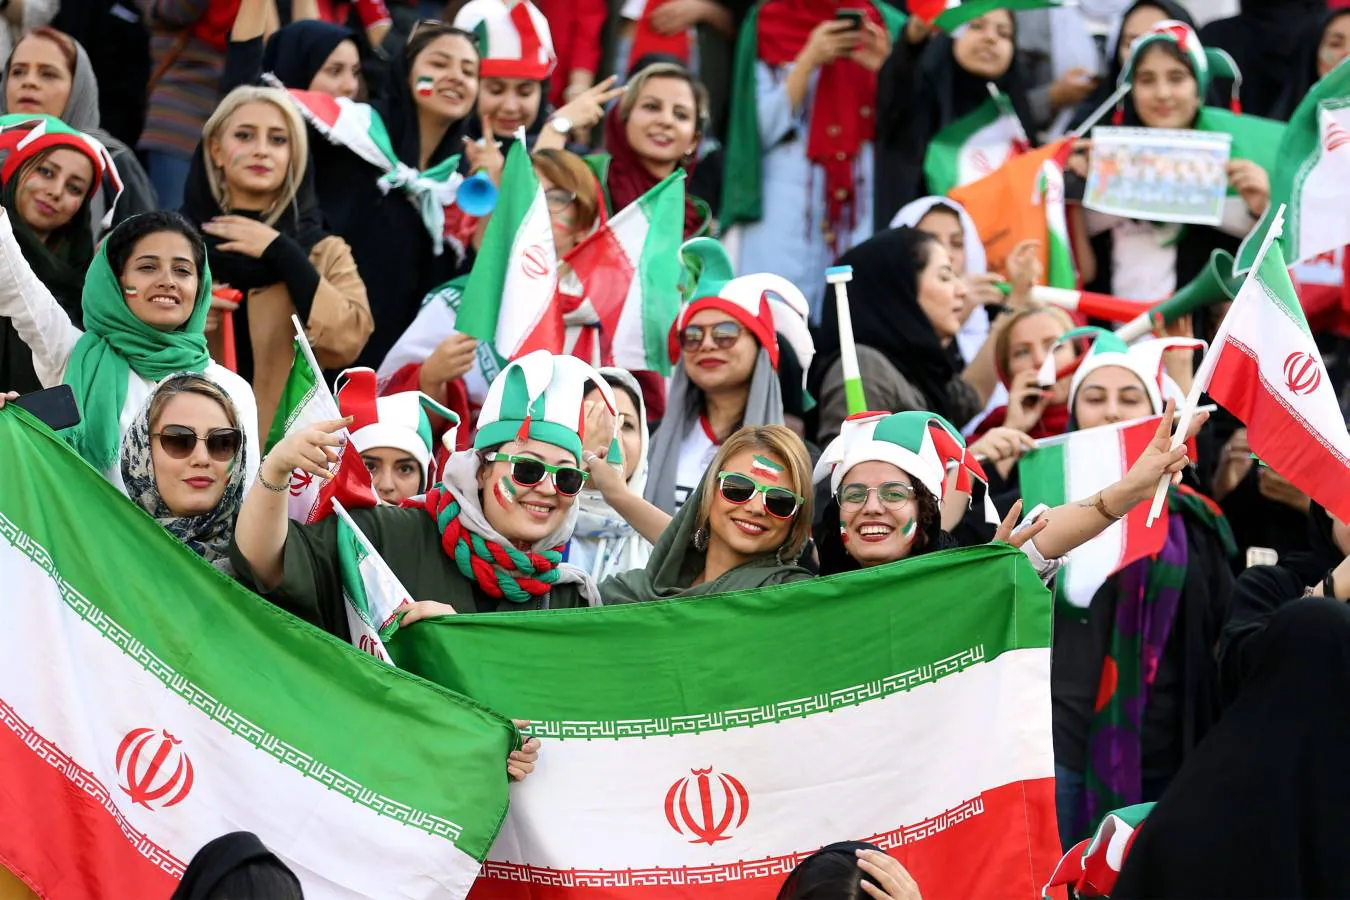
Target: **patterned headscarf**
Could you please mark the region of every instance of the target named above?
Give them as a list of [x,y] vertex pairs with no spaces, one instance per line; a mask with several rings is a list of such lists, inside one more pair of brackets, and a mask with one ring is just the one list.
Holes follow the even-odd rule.
[[[246,465],[246,444],[241,443],[239,453],[231,465],[225,490],[220,500],[213,509],[200,515],[183,517],[173,515],[161,495],[155,479],[150,441],[150,410],[159,391],[184,374],[170,376],[159,383],[123,437],[120,458],[120,469],[128,498],[157,521],[166,531],[214,566],[229,574],[230,568],[227,553],[244,492]],[[236,424],[240,417],[226,396],[226,413]]]

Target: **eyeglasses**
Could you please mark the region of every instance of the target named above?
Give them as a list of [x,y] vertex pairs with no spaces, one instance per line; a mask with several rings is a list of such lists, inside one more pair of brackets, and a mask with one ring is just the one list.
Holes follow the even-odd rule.
[[882,505],[890,509],[897,509],[916,495],[912,485],[902,482],[887,482],[877,486],[869,486],[859,483],[844,484],[838,492],[837,497],[841,510],[855,510],[865,505],[875,490]]
[[490,462],[507,462],[510,466],[510,475],[514,483],[522,487],[533,487],[540,484],[548,476],[552,476],[555,488],[561,494],[568,496],[575,496],[581,491],[588,477],[588,473],[573,466],[553,466],[534,458],[496,453],[488,453],[485,458]]
[[165,425],[160,432],[151,433],[151,437],[158,438],[162,449],[172,459],[185,459],[193,453],[199,440],[204,440],[210,458],[218,462],[226,462],[234,458],[240,448],[242,441],[242,432],[235,428],[221,428],[213,429],[204,436],[200,436],[193,430],[183,425]]
[[545,196],[548,209],[552,212],[561,212],[571,205],[576,200],[576,193],[559,188],[554,188],[545,192]]
[[409,33],[405,47],[422,31],[436,32],[435,37],[444,34],[459,36],[469,40],[477,50],[479,46],[479,38],[474,32],[463,29],[446,22],[442,19],[428,19],[418,20]]
[[699,350],[703,343],[705,334],[710,331],[714,345],[717,349],[724,350],[730,349],[738,340],[742,332],[742,327],[734,321],[723,321],[710,326],[696,325],[687,325],[682,332],[682,347],[685,352],[693,352]]
[[794,516],[804,499],[786,488],[762,484],[747,476],[739,473],[720,471],[717,476],[719,483],[719,490],[723,499],[734,505],[743,505],[749,502],[756,493],[763,493],[764,510],[775,518],[787,520]]

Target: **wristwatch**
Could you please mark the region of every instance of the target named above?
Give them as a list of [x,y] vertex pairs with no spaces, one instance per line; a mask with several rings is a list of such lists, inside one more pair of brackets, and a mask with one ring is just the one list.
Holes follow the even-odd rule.
[[565,116],[555,116],[548,121],[549,128],[550,127],[560,134],[566,136],[570,134],[574,126],[572,121]]

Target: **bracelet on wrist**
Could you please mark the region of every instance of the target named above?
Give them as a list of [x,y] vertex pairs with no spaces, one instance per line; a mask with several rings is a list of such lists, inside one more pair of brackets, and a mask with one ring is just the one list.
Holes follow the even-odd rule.
[[1118,521],[1124,518],[1127,513],[1116,514],[1107,509],[1105,504],[1104,491],[1099,491],[1094,502],[1093,506],[1102,516],[1111,521]]
[[274,493],[283,493],[288,489],[289,485],[288,481],[280,485],[273,484],[267,480],[263,474],[262,466],[260,466],[255,480],[264,488],[268,491]]

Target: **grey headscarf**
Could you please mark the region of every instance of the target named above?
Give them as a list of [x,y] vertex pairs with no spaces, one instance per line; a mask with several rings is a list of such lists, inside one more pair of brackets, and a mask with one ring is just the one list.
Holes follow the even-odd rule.
[[[697,420],[704,407],[704,393],[689,380],[683,365],[678,365],[672,378],[665,415],[653,438],[649,457],[650,467],[644,498],[670,515],[675,513],[675,493],[680,460],[680,447],[692,428],[698,427]],[[771,363],[766,349],[760,347],[750,385],[742,426],[754,426],[784,423],[784,409],[778,376]]]
[[[164,378],[151,394],[122,439],[120,458],[120,470],[127,497],[152,517],[169,533],[215,567],[229,574],[234,574],[228,558],[228,551],[245,488],[247,443],[241,441],[239,454],[232,463],[224,493],[213,509],[200,515],[182,517],[173,515],[161,495],[155,478],[150,440],[150,409],[159,390],[184,374],[197,378],[203,377],[192,373],[181,373]],[[240,421],[238,413],[222,388],[229,418],[236,423]]]

